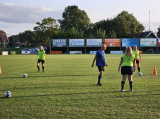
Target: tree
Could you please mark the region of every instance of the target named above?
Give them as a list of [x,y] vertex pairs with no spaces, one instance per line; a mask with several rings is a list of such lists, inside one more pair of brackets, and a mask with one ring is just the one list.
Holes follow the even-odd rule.
[[110,31],[109,35],[108,33],[109,38],[116,38],[116,36],[117,32],[116,34],[113,30],[111,31]]
[[[143,32],[144,28],[144,26],[137,21],[137,19],[132,15],[134,14],[130,14],[126,11],[122,11],[120,14],[119,13],[115,19],[119,18],[123,18],[128,22],[126,24],[122,24],[126,26],[124,27],[128,26],[129,26],[129,29],[125,29],[129,31],[127,32],[126,30],[126,33],[129,33],[125,36],[128,37],[137,37],[137,33],[138,35]],[[122,30],[124,29],[120,29]],[[122,35],[121,37],[123,37]],[[123,27],[122,25],[121,26]],[[119,27],[121,28],[120,26]]]
[[101,20],[101,21],[95,23],[95,25],[93,29],[94,29],[94,33],[97,29],[100,29],[101,27],[101,29],[106,31],[106,34],[110,36],[110,32],[114,31],[116,33],[116,37],[121,38],[130,38],[128,37],[133,38],[138,37],[143,31],[144,30],[144,26],[140,23],[137,20],[133,15],[134,14],[130,14],[126,11],[122,11],[121,13],[116,16],[116,17],[105,20]]
[[27,31],[20,33],[19,34],[19,38],[21,43],[24,42],[28,43],[27,44],[27,46],[30,45],[28,46],[32,45],[33,46],[35,42],[35,35],[36,35],[34,31],[28,30]]
[[103,38],[108,37],[106,35],[106,31],[101,29],[102,28],[98,29],[97,30],[97,38]]
[[36,36],[38,40],[39,45],[48,45],[49,41],[49,40],[53,34],[57,34],[58,32],[58,23],[57,25],[56,20],[50,17],[46,18],[45,17],[42,21],[42,23],[39,22],[35,23],[39,26],[34,27],[35,33],[36,31]]
[[159,28],[156,29],[158,29],[157,36],[160,37],[160,25]]
[[77,7],[79,6],[72,5],[74,6],[70,6],[66,7],[62,15],[63,19],[59,19],[58,21],[60,25],[60,29],[66,31],[73,28],[73,26],[76,30],[80,31],[80,29],[82,30],[86,30],[87,25],[90,23],[90,20],[87,14],[84,10],[81,10]]

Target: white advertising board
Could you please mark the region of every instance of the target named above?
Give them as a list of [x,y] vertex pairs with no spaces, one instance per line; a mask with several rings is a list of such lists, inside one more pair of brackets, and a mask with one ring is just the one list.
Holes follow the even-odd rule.
[[21,54],[32,54],[30,52],[32,51],[21,51]]
[[140,41],[140,46],[143,47],[152,47],[157,46],[157,39],[155,38],[141,38]]
[[110,51],[110,54],[123,54],[123,51]]
[[53,39],[53,42],[52,47],[67,47],[67,42],[66,41],[68,40],[64,39]]
[[82,51],[70,51],[70,54],[82,54]]
[[8,55],[8,51],[2,51],[2,55]]

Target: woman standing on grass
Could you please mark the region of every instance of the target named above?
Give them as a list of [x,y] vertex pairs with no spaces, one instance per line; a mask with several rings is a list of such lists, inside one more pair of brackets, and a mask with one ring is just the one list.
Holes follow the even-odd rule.
[[40,50],[38,50],[38,54],[36,58],[37,59],[38,57],[37,65],[38,71],[37,72],[41,71],[40,70],[39,65],[41,61],[42,65],[42,70],[44,73],[44,68],[45,58],[46,54],[44,49],[43,46],[40,46]]
[[137,46],[134,46],[133,51],[133,52],[135,56],[137,66],[138,70],[139,73],[140,71],[140,60],[142,59],[140,53],[138,49],[137,51]]
[[127,47],[125,52],[121,57],[121,59],[119,65],[118,71],[120,72],[120,66],[121,68],[122,79],[121,84],[121,91],[125,91],[124,89],[124,85],[126,80],[126,76],[128,75],[128,79],[130,87],[130,91],[133,91],[132,87],[133,83],[132,78],[133,72],[136,68],[136,61],[135,56],[132,51],[132,48],[131,47]]

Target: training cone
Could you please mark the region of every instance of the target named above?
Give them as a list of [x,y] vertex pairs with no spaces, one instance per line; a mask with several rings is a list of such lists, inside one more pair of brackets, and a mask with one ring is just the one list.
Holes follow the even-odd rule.
[[154,68],[153,75],[157,75],[156,66],[154,66]]
[[2,74],[1,70],[1,66],[0,69],[0,74]]

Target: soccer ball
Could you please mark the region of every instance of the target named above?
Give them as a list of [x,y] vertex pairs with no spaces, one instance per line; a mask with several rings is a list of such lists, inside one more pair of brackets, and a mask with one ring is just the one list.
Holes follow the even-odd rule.
[[11,92],[10,91],[6,91],[4,94],[5,97],[11,97]]
[[142,73],[140,72],[139,71],[138,76],[142,76]]
[[23,77],[26,78],[27,76],[26,72],[25,74],[24,72]]

